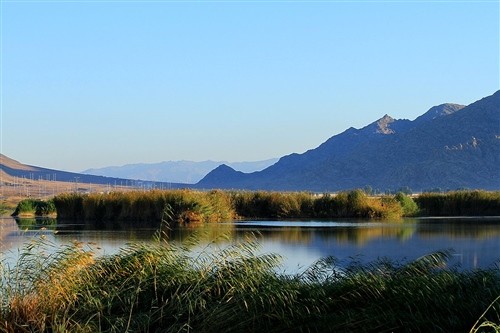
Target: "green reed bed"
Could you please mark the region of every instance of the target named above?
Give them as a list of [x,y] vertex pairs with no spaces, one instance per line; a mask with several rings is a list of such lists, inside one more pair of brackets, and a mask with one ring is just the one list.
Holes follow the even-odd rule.
[[30,199],[24,199],[19,202],[12,216],[45,216],[52,215],[56,213],[56,208],[53,200],[49,200],[45,201],[46,200]]
[[370,198],[362,190],[352,190],[354,191],[341,192],[334,195],[327,194],[316,196],[305,192],[293,193],[265,192],[233,192],[232,195],[235,209],[238,215],[246,217],[267,218],[338,218],[342,217],[353,218],[380,218],[401,217],[402,213],[402,208],[398,201],[393,198],[386,197]]
[[[295,193],[263,192],[213,191],[206,192],[187,190],[177,190],[161,191],[155,190],[146,192],[116,192],[105,194],[78,194],[72,193],[59,195],[53,198],[59,219],[81,220],[86,221],[128,221],[150,223],[156,227],[163,217],[166,206],[170,208],[175,222],[179,223],[196,221],[211,222],[227,220],[234,218],[337,218],[341,217],[354,218],[400,218],[404,211],[404,205],[398,197],[369,197],[361,190],[342,192],[335,195],[315,195],[303,192]],[[410,197],[404,197],[408,201],[413,202]]]
[[56,196],[53,201],[59,219],[65,220],[98,221],[128,221],[148,223],[152,226],[157,227],[163,216],[166,207],[170,207],[177,223],[187,223],[195,221],[206,222],[214,222],[228,220],[235,218],[272,218],[281,219],[304,218],[360,218],[395,219],[405,216],[468,216],[472,215],[483,216],[496,216],[500,214],[500,192],[472,191],[460,191],[443,194],[425,193],[413,198],[400,192],[393,196],[371,197],[361,190],[346,191],[333,194],[324,194],[320,195],[304,192],[223,191],[215,190],[206,192],[191,190],[170,190],[166,191],[152,190],[153,191],[117,192],[101,194],[85,194],[67,193]]
[[159,240],[156,244],[128,246],[115,255],[95,256],[90,248],[77,243],[55,250],[46,243],[33,243],[24,249],[15,267],[3,266],[0,291],[0,332],[275,332],[466,332],[481,327],[485,333],[500,322],[500,269],[468,271],[462,272],[452,268],[445,269],[448,253],[436,253],[408,263],[398,263],[383,259],[364,265],[355,262],[345,263],[332,258],[325,258],[298,275],[283,275],[278,273],[280,258],[274,254],[256,255],[256,247],[251,241],[217,251],[205,251],[193,256],[189,246],[173,245]]
[[429,216],[498,216],[500,213],[500,191],[490,192],[476,190],[478,191],[456,191],[443,194],[437,193],[421,193],[415,200],[421,211],[421,214]]
[[234,213],[230,203],[230,199],[228,195],[220,191],[201,192],[186,190],[180,190],[164,191],[155,190],[146,192],[139,191],[131,192],[115,192],[104,194],[89,194],[85,195],[71,193],[58,195],[53,199],[57,210],[58,218],[63,220],[67,219],[85,221],[127,221],[152,223],[156,228],[164,216],[165,208],[168,206],[176,222],[188,222],[199,221],[204,222],[225,220],[233,218]]

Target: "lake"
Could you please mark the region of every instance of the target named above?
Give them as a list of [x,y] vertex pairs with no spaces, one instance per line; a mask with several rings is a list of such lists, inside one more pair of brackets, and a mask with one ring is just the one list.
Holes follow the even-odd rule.
[[[252,238],[258,245],[256,253],[276,253],[283,257],[283,271],[287,273],[299,272],[313,263],[321,257],[334,256],[346,265],[354,259],[364,263],[385,257],[397,260],[411,260],[436,251],[452,249],[453,253],[450,265],[458,265],[465,269],[496,267],[500,266],[500,217],[472,218],[430,218],[406,219],[395,221],[351,220],[347,219],[331,221],[283,221],[253,220],[180,227],[169,231],[168,236],[171,242],[185,242],[196,237],[198,243],[191,248],[194,253],[201,251],[216,251]],[[0,222],[0,250],[5,259],[15,260],[19,248],[42,235],[47,240],[57,245],[66,244],[74,240],[93,244],[101,254],[113,254],[128,243],[139,242],[152,242],[156,230],[144,229],[135,230],[127,229],[97,230],[91,227],[74,224],[57,225],[56,220],[26,219],[19,220],[19,225],[12,217],[1,217]],[[41,230],[41,224],[46,225]]]

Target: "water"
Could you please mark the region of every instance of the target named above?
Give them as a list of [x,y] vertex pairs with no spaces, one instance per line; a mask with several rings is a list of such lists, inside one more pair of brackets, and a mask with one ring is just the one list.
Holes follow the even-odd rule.
[[[331,221],[243,221],[213,224],[203,224],[195,226],[174,229],[169,232],[169,239],[174,242],[183,242],[194,236],[199,240],[199,244],[193,248],[193,252],[206,250],[217,251],[231,244],[242,242],[250,238],[259,244],[258,253],[277,253],[283,257],[283,271],[289,273],[301,271],[323,256],[334,256],[347,265],[353,259],[363,262],[368,262],[384,257],[396,260],[411,260],[436,251],[453,249],[453,256],[450,264],[466,269],[500,266],[500,218],[496,218],[442,218],[408,219],[397,221],[341,220]],[[147,229],[132,230],[128,229],[98,230],[76,224],[57,225],[56,220],[20,220],[19,224],[12,218],[0,218],[0,251],[4,257],[14,261],[19,249],[25,244],[42,236],[54,244],[67,244],[74,240],[91,244],[103,254],[113,254],[128,243],[152,241],[155,230]]]

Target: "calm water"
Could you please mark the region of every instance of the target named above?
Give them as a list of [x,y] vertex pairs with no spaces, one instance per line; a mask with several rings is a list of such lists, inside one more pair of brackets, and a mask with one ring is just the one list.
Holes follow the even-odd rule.
[[[182,242],[194,236],[200,241],[199,246],[192,248],[195,252],[209,245],[210,250],[216,251],[228,245],[244,241],[249,238],[255,239],[259,245],[258,253],[277,253],[283,257],[283,271],[293,273],[308,266],[321,257],[334,256],[347,264],[353,257],[365,263],[381,257],[386,257],[398,260],[411,260],[430,253],[441,250],[453,249],[453,258],[451,264],[457,264],[466,269],[500,266],[500,218],[432,218],[430,219],[407,219],[395,222],[385,222],[359,220],[313,221],[243,221],[228,223],[199,225],[195,227],[174,229],[169,235],[172,242]],[[19,224],[12,218],[0,218],[0,251],[5,258],[14,258],[23,245],[43,235],[47,240],[56,244],[65,244],[74,240],[97,245],[103,254],[113,254],[128,243],[135,242],[149,242],[153,240],[154,230],[95,230],[76,225],[57,226],[54,220],[43,221],[31,219],[20,220]],[[45,224],[45,230],[41,230],[41,223]]]

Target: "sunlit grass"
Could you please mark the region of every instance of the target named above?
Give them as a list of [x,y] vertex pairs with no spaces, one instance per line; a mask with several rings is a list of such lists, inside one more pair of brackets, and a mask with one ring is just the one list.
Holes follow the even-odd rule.
[[52,215],[56,213],[56,208],[54,204],[53,200],[24,199],[19,202],[12,216],[45,216]]
[[155,243],[129,245],[113,255],[96,256],[90,248],[78,242],[58,249],[45,241],[32,243],[22,250],[18,262],[11,268],[2,261],[0,323],[0,331],[5,332],[239,332],[371,332],[375,331],[442,332],[488,332],[487,328],[498,328],[499,318],[500,272],[498,268],[470,271],[460,271],[447,265],[449,254],[445,252],[434,253],[411,262],[399,263],[384,258],[365,265],[355,261],[342,262],[332,257],[322,259],[301,273],[290,275],[279,274],[281,258],[274,254],[257,255],[257,246],[251,240],[215,251],[204,251],[194,255],[191,249],[198,239],[190,239],[186,244],[174,245],[165,240],[165,235],[159,234]]
[[157,227],[166,206],[170,207],[173,217],[172,222],[183,224],[194,222],[214,222],[225,221],[237,218],[275,218],[279,219],[302,218],[374,218],[378,219],[399,218],[404,214],[402,203],[414,203],[412,199],[404,196],[405,202],[392,197],[369,197],[361,190],[342,192],[335,195],[316,195],[304,192],[290,193],[268,192],[222,191],[212,191],[206,192],[187,190],[180,190],[160,191],[156,190],[145,192],[117,192],[87,195],[70,193],[57,195],[54,200],[59,220],[130,222]]

